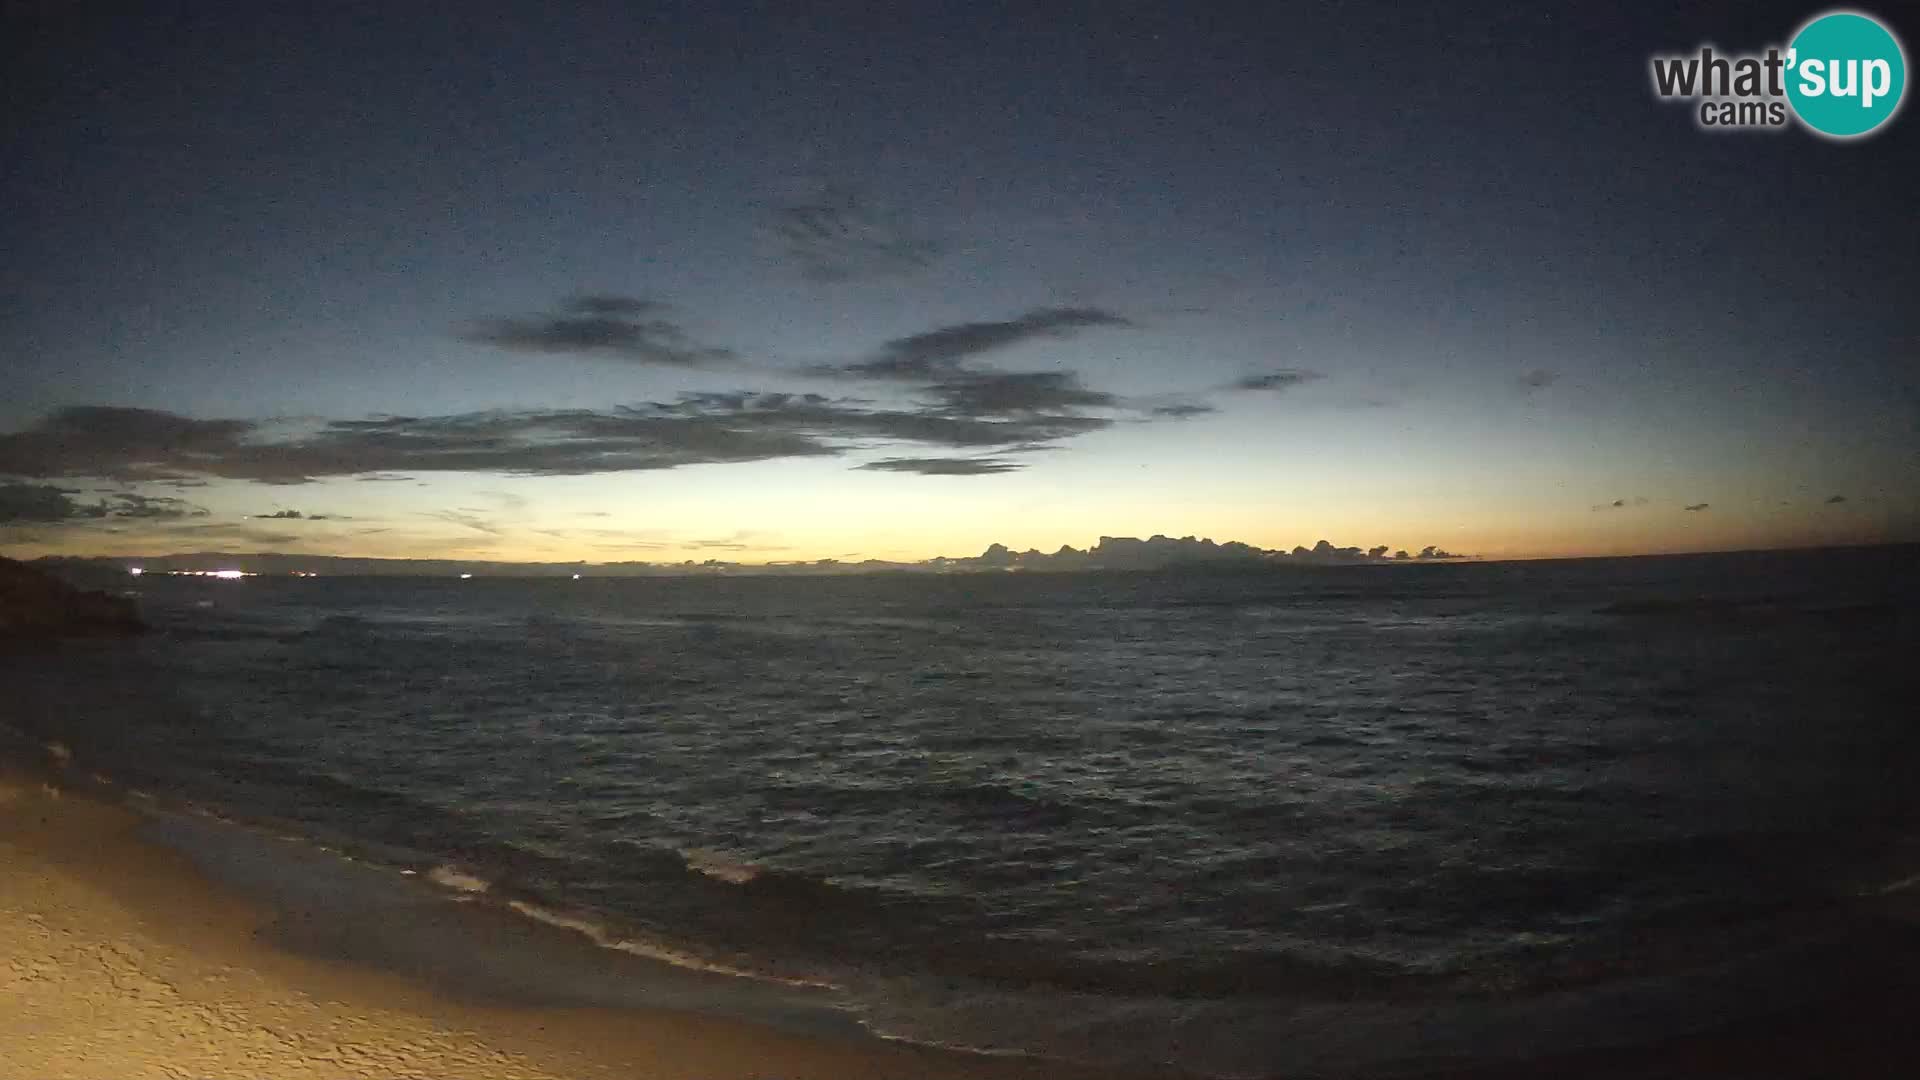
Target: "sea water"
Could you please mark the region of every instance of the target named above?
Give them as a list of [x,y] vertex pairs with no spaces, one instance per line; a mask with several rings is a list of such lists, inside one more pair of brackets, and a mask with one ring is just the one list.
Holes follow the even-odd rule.
[[1911,887],[1920,868],[1920,726],[1913,718],[1917,591],[1912,548],[1836,552],[1527,563],[1078,574],[686,579],[138,579],[150,636],[0,658],[1,722],[72,751],[76,769],[351,856],[441,897],[559,926],[612,950],[809,999],[882,1035],[949,1045],[1235,1075],[1533,1053],[1681,1031],[1819,994],[1874,957],[1875,906]]

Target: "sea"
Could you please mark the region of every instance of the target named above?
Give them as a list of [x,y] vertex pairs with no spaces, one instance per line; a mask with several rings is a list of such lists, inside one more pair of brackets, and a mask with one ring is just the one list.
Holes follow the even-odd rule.
[[1883,940],[1920,905],[1920,549],[1888,548],[1567,561],[1002,574],[659,578],[120,577],[106,584],[136,595],[151,634],[0,656],[0,719],[24,742],[59,745],[74,769],[191,817],[296,843],[442,905],[541,923],[627,959],[619,978],[590,980],[620,1003],[649,1002],[647,964],[707,978],[700,1007],[785,1021],[812,1010],[893,1040],[1213,1076],[1348,1075],[1423,1062],[1473,1062],[1648,1040],[1803,1006],[1888,961]]

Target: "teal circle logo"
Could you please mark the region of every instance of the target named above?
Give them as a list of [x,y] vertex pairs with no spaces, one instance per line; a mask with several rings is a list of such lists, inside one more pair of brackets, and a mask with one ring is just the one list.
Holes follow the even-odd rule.
[[1841,11],[1818,16],[1803,27],[1789,45],[1786,96],[1799,119],[1818,134],[1840,139],[1863,136],[1877,129],[1896,113],[1904,96],[1906,65],[1902,47],[1891,31],[1874,18],[1857,12]]

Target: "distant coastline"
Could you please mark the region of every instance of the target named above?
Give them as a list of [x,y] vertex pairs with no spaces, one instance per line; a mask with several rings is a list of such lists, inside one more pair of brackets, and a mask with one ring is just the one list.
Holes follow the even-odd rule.
[[1706,558],[1731,555],[1760,555],[1827,550],[1916,547],[1910,542],[1711,551],[1528,557],[1489,557],[1434,550],[1414,553],[1373,554],[1383,549],[1336,548],[1324,540],[1314,548],[1297,547],[1290,552],[1257,548],[1243,544],[1158,536],[1148,539],[1103,537],[1093,548],[1015,552],[998,543],[974,557],[941,557],[913,562],[870,559],[742,563],[717,560],[670,562],[554,562],[381,558],[265,552],[199,552],[144,555],[48,555],[27,562],[41,569],[87,575],[126,574],[137,567],[145,573],[214,576],[225,569],[246,576],[299,577],[483,577],[540,579],[666,577],[848,576],[866,574],[947,574],[997,572],[1048,573],[1162,571],[1173,569],[1255,570],[1269,568],[1433,565],[1437,564],[1559,562],[1610,559]]
[[1188,536],[1175,538],[1157,534],[1147,539],[1104,536],[1086,550],[1064,545],[1053,552],[1015,551],[997,542],[975,557],[936,557],[917,561],[824,559],[808,561],[742,563],[717,560],[669,562],[512,562],[448,559],[391,559],[267,552],[199,552],[133,556],[46,556],[34,562],[49,569],[140,571],[144,573],[213,575],[224,571],[273,576],[459,576],[463,574],[504,577],[819,576],[883,573],[1149,571],[1180,567],[1318,566],[1455,562],[1472,558],[1429,545],[1417,552],[1376,547],[1338,547],[1326,540],[1287,551]]

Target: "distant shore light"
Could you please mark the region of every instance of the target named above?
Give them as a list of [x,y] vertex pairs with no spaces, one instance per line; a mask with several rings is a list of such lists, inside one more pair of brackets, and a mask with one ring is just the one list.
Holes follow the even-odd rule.
[[140,567],[133,567],[128,570],[131,576],[140,576],[145,571]]
[[472,578],[474,574],[470,573],[462,573],[458,576],[463,580]]

